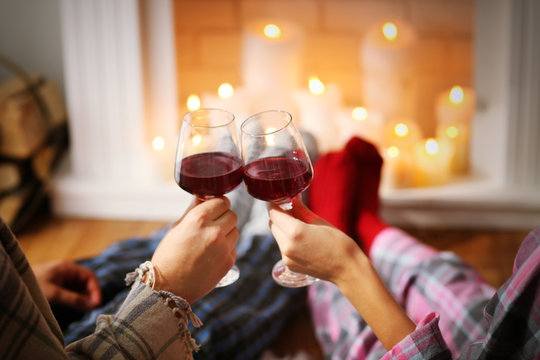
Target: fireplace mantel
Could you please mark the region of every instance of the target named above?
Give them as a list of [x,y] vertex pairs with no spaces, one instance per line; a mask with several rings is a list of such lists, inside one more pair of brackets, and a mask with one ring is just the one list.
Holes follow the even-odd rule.
[[[169,221],[178,218],[191,198],[174,184],[172,175],[173,151],[169,150],[159,154],[151,150],[150,141],[154,133],[167,134],[167,144],[173,144],[178,131],[178,106],[175,69],[172,13],[170,0],[117,1],[99,0],[89,2],[62,0],[62,25],[67,101],[70,115],[71,147],[70,158],[65,170],[55,178],[52,185],[54,211],[60,215]],[[473,176],[461,182],[444,187],[382,191],[383,217],[392,224],[429,227],[453,227],[530,228],[540,223],[540,78],[540,43],[534,38],[540,31],[540,4],[532,0],[476,0],[475,39],[475,88],[480,104],[473,122],[472,157]],[[171,165],[171,174],[165,173],[154,165],[165,162]]]

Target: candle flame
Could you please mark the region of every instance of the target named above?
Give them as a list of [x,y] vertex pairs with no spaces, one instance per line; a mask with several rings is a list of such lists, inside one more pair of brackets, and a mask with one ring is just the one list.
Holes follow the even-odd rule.
[[232,85],[228,83],[224,83],[220,85],[218,89],[218,96],[222,99],[226,99],[232,97],[234,93],[234,89]]
[[360,122],[361,121],[363,121],[367,119],[368,113],[366,109],[362,107],[357,107],[353,109],[352,114],[353,119]]
[[192,142],[193,146],[197,146],[201,143],[202,139],[202,136],[199,134],[194,134],[192,137]]
[[387,149],[387,153],[390,158],[396,158],[400,153],[399,148],[395,146],[392,146]]
[[273,24],[267,24],[264,28],[264,34],[267,38],[276,39],[280,38],[281,36],[281,30],[277,25]]
[[320,95],[324,93],[325,91],[325,85],[316,77],[311,77],[309,80],[309,89],[312,94],[316,95]]
[[273,133],[277,130],[275,129],[277,128],[269,127],[265,130],[265,134],[270,134],[265,137],[265,140],[268,146],[274,146],[275,144],[275,136],[271,134]]
[[193,111],[199,109],[201,104],[200,101],[199,97],[195,94],[192,94],[188,96],[187,101],[187,107],[189,111]]
[[152,141],[152,146],[155,151],[159,151],[163,150],[165,146],[165,142],[164,138],[160,136],[156,136]]
[[459,104],[463,102],[464,98],[464,94],[463,89],[459,86],[453,86],[451,90],[449,96],[450,101],[454,104]]
[[455,138],[459,135],[459,131],[457,127],[453,126],[448,126],[446,130],[446,135],[450,138]]
[[392,41],[396,39],[397,37],[398,31],[397,27],[394,23],[390,22],[387,22],[383,24],[382,29],[383,34],[386,39]]
[[395,125],[394,130],[395,134],[400,137],[406,137],[409,132],[408,126],[406,124],[402,123],[399,123]]
[[426,140],[425,147],[426,152],[431,155],[435,155],[439,150],[439,145],[437,141],[435,139],[431,138]]

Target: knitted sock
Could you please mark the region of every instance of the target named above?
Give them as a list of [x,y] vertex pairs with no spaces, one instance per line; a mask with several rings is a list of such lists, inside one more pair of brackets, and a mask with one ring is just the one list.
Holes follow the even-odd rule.
[[356,198],[355,193],[358,187],[356,169],[353,154],[346,151],[339,151],[325,154],[318,159],[314,164],[314,177],[307,193],[307,201],[308,205],[312,211],[342,231],[353,237],[355,236],[355,226],[354,228],[355,216]]
[[368,255],[373,240],[378,233],[387,226],[378,216],[379,206],[378,192],[382,159],[373,145],[359,138],[355,137],[350,140],[342,151],[330,153],[320,157],[314,165],[314,178],[308,193],[308,204],[311,210],[356,240]]
[[372,144],[357,138],[355,138],[348,143],[347,150],[355,155],[356,162],[360,175],[359,179],[360,187],[356,194],[357,208],[355,223],[356,239],[366,254],[369,254],[372,245],[375,238],[378,233],[388,226],[379,216],[380,201],[379,194],[379,188],[383,161],[376,148]]

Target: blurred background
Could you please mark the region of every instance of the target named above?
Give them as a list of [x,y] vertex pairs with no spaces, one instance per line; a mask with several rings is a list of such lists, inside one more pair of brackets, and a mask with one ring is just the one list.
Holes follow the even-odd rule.
[[[43,199],[48,199],[53,213],[59,216],[162,221],[173,220],[190,199],[174,182],[172,173],[180,119],[185,112],[200,107],[223,107],[233,111],[241,122],[247,115],[274,107],[291,111],[297,126],[314,134],[320,154],[340,149],[352,135],[363,136],[377,145],[385,160],[382,191],[383,215],[391,224],[432,228],[474,228],[524,229],[537,225],[540,216],[540,45],[535,37],[539,30],[540,4],[531,0],[301,0],[287,1],[237,0],[76,1],[0,0],[0,53],[5,61],[0,66],[3,141],[0,210],[3,217],[22,224]],[[15,153],[16,141],[24,143]]]
[[[390,224],[400,227],[438,249],[454,251],[478,270],[492,286],[500,286],[512,272],[513,258],[525,234],[540,222],[540,2],[531,0],[41,0],[0,0],[0,216],[13,228],[31,264],[57,259],[76,259],[93,256],[112,243],[161,228],[181,215],[192,198],[175,184],[173,173],[177,139],[183,114],[199,107],[222,107],[235,113],[239,123],[250,114],[274,107],[291,111],[296,125],[314,136],[319,154],[340,150],[351,136],[362,136],[375,144],[384,158],[381,194],[383,218]],[[323,359],[306,311],[299,312],[272,348],[272,355],[311,359]]]

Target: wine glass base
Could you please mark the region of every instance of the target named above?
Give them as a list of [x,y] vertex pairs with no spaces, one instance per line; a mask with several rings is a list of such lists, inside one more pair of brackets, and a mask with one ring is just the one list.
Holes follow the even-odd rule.
[[304,274],[298,273],[291,271],[280,259],[274,266],[272,270],[272,275],[275,282],[284,287],[296,288],[310,285],[319,280],[317,278]]
[[228,286],[238,280],[240,273],[239,268],[235,265],[233,265],[233,266],[224,277],[220,280],[216,286],[216,288]]

